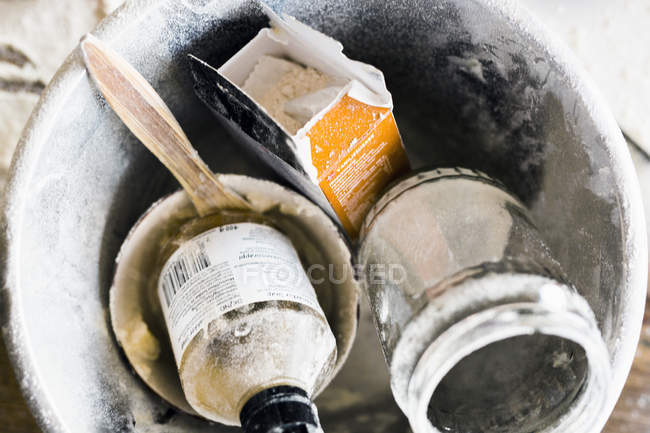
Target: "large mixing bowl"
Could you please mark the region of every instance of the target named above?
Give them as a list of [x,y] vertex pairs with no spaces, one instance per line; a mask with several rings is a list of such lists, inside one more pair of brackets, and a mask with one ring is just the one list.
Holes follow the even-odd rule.
[[[613,407],[629,370],[640,330],[647,275],[646,235],[637,183],[626,145],[608,110],[567,54],[515,4],[485,0],[424,1],[346,0],[312,1],[271,1],[276,10],[289,13],[342,41],[349,56],[381,67],[394,96],[396,118],[414,165],[462,166],[478,169],[504,182],[531,209],[544,238],[597,315],[616,372],[608,409]],[[92,88],[76,49],[46,91],[21,140],[6,198],[2,243],[5,264],[0,317],[7,344],[25,394],[43,429],[53,432],[159,432],[232,431],[172,410],[134,375],[114,339],[108,316],[108,293],[116,254],[130,227],[153,201],[178,187],[171,176],[126,129]],[[213,170],[270,177],[270,173],[229,138],[193,94],[186,56],[190,52],[219,66],[268,23],[256,3],[227,0],[132,0],[101,24],[95,33],[124,55],[159,91]],[[331,433],[358,432],[407,432],[408,426],[392,400],[373,327],[365,314],[358,340],[346,368],[318,401],[325,429]]]

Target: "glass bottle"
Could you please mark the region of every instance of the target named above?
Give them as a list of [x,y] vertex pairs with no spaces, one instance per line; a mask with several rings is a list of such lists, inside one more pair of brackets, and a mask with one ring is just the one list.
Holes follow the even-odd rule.
[[184,393],[190,405],[200,414],[209,419],[233,425],[241,424],[246,432],[321,432],[316,409],[310,398],[324,383],[333,370],[337,354],[336,341],[291,241],[277,229],[271,217],[247,211],[222,211],[212,215],[190,221],[165,245],[162,255],[164,265],[158,282],[158,296],[172,344]]
[[363,271],[363,285],[370,298],[374,317],[390,372],[394,397],[416,433],[448,432],[477,433],[516,432],[592,432],[604,404],[611,378],[609,355],[593,313],[587,302],[567,280],[542,240],[525,207],[498,182],[478,172],[455,168],[417,173],[397,184],[378,201],[365,220],[358,259]]

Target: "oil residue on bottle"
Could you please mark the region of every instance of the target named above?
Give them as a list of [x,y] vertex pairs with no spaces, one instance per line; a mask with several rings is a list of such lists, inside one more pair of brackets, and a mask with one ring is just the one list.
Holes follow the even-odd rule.
[[223,211],[206,217],[194,219],[183,226],[177,235],[167,243],[161,256],[164,263],[158,285],[158,294],[175,356],[184,393],[190,405],[205,418],[243,425],[246,430],[283,432],[285,425],[303,425],[310,431],[320,431],[315,408],[309,399],[323,384],[333,370],[337,354],[336,341],[291,241],[277,229],[271,217],[245,211]]

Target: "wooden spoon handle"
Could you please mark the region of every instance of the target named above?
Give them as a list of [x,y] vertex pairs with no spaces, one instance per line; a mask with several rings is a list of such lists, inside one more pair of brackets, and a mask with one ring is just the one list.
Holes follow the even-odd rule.
[[169,109],[160,97],[144,78],[122,57],[99,40],[91,35],[86,35],[81,42],[81,48],[87,70],[106,100],[129,129],[172,173],[189,195],[199,214],[203,216],[225,207],[251,209],[250,203],[222,183],[201,159]]

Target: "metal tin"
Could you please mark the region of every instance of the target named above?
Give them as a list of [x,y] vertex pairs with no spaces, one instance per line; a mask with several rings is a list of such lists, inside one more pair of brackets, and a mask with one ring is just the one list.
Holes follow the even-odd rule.
[[[109,297],[110,315],[112,329],[121,348],[142,381],[172,406],[190,414],[197,415],[185,398],[178,375],[178,371],[161,311],[153,306],[158,304],[156,290],[157,274],[160,270],[160,249],[166,239],[191,219],[198,217],[194,207],[186,194],[180,191],[154,203],[132,228],[120,249]],[[245,197],[254,210],[261,212],[280,212],[284,217],[276,223],[292,241],[305,263],[324,268],[331,265],[347,275],[353,276],[351,252],[344,236],[326,214],[304,197],[277,184],[245,176],[221,175],[219,180]],[[322,391],[342,368],[352,348],[358,325],[359,286],[353,277],[333,284],[325,278],[313,282],[322,307],[337,341],[337,355],[335,367],[318,392]],[[137,339],[129,338],[133,328],[149,329],[150,335],[159,343],[160,353],[156,358],[143,356]]]
[[[396,119],[413,165],[463,166],[478,169],[502,181],[529,209],[552,253],[593,309],[612,359],[614,382],[599,424],[603,424],[613,408],[631,366],[641,326],[647,278],[646,234],[637,180],[622,136],[606,106],[568,54],[515,1],[465,0],[387,2],[383,0],[338,0],[315,2],[273,0],[271,5],[342,41],[348,56],[374,64],[384,72],[395,102]],[[15,158],[3,210],[1,251],[4,262],[0,320],[9,351],[24,392],[41,426],[48,432],[151,432],[228,431],[171,410],[135,376],[110,331],[108,296],[117,251],[136,220],[156,200],[179,187],[169,174],[127,130],[94,91],[85,73],[79,51],[75,50],[49,85],[24,132]],[[245,155],[194,96],[186,58],[189,52],[219,66],[267,24],[265,16],[254,1],[218,0],[130,0],[93,32],[125,56],[161,94],[208,164],[217,172],[233,172],[262,177],[272,176],[256,160]],[[343,370],[317,401],[324,426],[330,433],[407,431],[408,426],[392,398],[385,367],[368,313],[364,306],[358,340]]]

